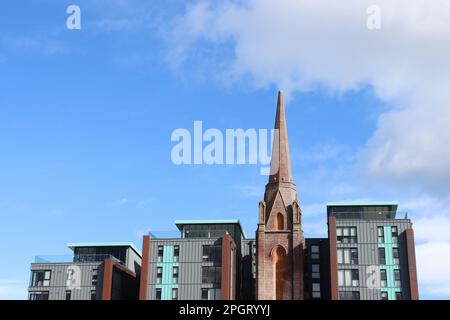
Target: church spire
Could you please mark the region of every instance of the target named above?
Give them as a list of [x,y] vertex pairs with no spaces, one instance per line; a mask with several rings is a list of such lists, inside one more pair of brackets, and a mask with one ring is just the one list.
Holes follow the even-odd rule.
[[278,91],[277,109],[275,123],[275,132],[272,151],[271,164],[269,183],[289,182],[293,182],[291,171],[291,165],[286,123],[284,101],[284,95],[282,91]]

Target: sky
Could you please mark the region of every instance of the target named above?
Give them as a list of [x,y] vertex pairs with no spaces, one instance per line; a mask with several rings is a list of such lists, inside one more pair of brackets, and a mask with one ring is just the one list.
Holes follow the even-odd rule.
[[[70,254],[68,242],[129,241],[141,247],[142,235],[150,231],[176,234],[175,219],[240,219],[248,236],[253,236],[256,228],[259,202],[262,198],[267,177],[260,174],[260,165],[175,165],[171,158],[173,131],[181,128],[193,132],[194,121],[202,121],[203,129],[271,129],[274,123],[277,90],[284,89],[293,174],[303,212],[303,227],[306,237],[326,236],[326,203],[333,201],[368,200],[394,200],[399,202],[399,218],[407,213],[414,223],[420,298],[425,299],[450,299],[450,147],[450,62],[450,4],[447,0],[309,1],[305,0],[167,1],[121,0],[19,0],[2,3],[0,7],[0,223],[0,299],[26,299],[30,264],[36,255]],[[81,12],[81,29],[67,29],[67,6],[78,5]],[[380,29],[367,28],[367,7],[375,4],[380,10]]]

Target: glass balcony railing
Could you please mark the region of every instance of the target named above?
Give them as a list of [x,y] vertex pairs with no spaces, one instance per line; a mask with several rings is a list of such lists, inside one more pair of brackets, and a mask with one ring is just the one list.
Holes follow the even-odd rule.
[[107,259],[113,259],[119,262],[123,263],[123,262],[111,255],[107,254],[90,254],[86,255],[41,255],[35,257],[35,263],[82,263],[97,262],[101,262]]

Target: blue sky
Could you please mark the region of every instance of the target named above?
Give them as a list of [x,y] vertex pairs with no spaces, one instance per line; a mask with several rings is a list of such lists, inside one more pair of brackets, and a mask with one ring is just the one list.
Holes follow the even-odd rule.
[[[446,264],[437,267],[426,261],[437,261],[439,252],[449,252],[448,185],[443,179],[449,174],[445,162],[448,156],[436,141],[448,142],[448,136],[429,129],[441,125],[438,119],[429,128],[419,106],[429,96],[425,85],[417,89],[415,78],[448,83],[447,65],[441,66],[442,78],[435,79],[425,71],[437,67],[429,63],[427,50],[415,56],[397,54],[394,17],[388,15],[386,26],[395,30],[390,40],[376,35],[368,47],[359,42],[367,30],[348,35],[344,31],[324,36],[337,24],[351,26],[365,20],[365,10],[356,18],[347,0],[339,10],[330,10],[323,25],[306,17],[319,13],[325,4],[319,0],[316,8],[305,8],[296,20],[287,15],[296,4],[283,0],[271,28],[261,23],[260,14],[271,12],[269,0],[266,6],[253,1],[225,1],[222,7],[209,1],[131,1],[46,1],[2,2],[0,17],[0,182],[0,246],[3,262],[0,266],[0,298],[26,298],[30,263],[38,254],[69,254],[68,242],[132,241],[140,248],[142,234],[148,231],[175,230],[174,219],[239,218],[248,235],[254,235],[257,221],[257,204],[262,197],[267,177],[259,175],[259,165],[174,165],[171,160],[171,133],[178,128],[192,129],[194,120],[202,120],[204,128],[265,128],[270,129],[274,122],[277,89],[284,89],[287,94],[287,118],[294,176],[304,214],[305,236],[325,236],[325,205],[327,201],[352,200],[399,200],[399,211],[407,211],[415,223],[418,249],[419,278],[421,298],[449,298],[450,280],[436,278],[441,275],[447,278]],[[439,107],[448,97],[435,86],[432,112],[447,125],[448,108]],[[81,30],[68,30],[66,8],[74,3],[81,7]],[[432,2],[431,16],[445,21],[438,3]],[[422,165],[429,154],[444,161],[433,163],[432,168]],[[447,43],[429,43],[430,49],[446,52]],[[374,41],[380,49],[377,56],[364,52]],[[415,22],[397,16],[405,30]],[[399,43],[408,48],[425,47],[419,43]],[[439,33],[444,34],[450,29],[447,23]],[[420,119],[421,126],[414,126],[414,119]],[[405,59],[408,67],[397,67]],[[395,161],[406,158],[399,167]],[[389,4],[381,1],[389,13]]]

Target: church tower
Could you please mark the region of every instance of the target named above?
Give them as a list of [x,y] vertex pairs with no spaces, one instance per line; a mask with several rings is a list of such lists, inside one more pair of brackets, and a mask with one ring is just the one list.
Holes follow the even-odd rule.
[[301,210],[298,201],[296,187],[292,179],[290,156],[285,115],[284,100],[283,92],[279,91],[275,124],[275,131],[272,152],[270,174],[268,183],[265,188],[264,201],[259,202],[259,220],[256,235],[257,256],[256,261],[257,265],[256,280],[256,299],[297,300],[303,299],[303,250],[305,242],[301,225]]

